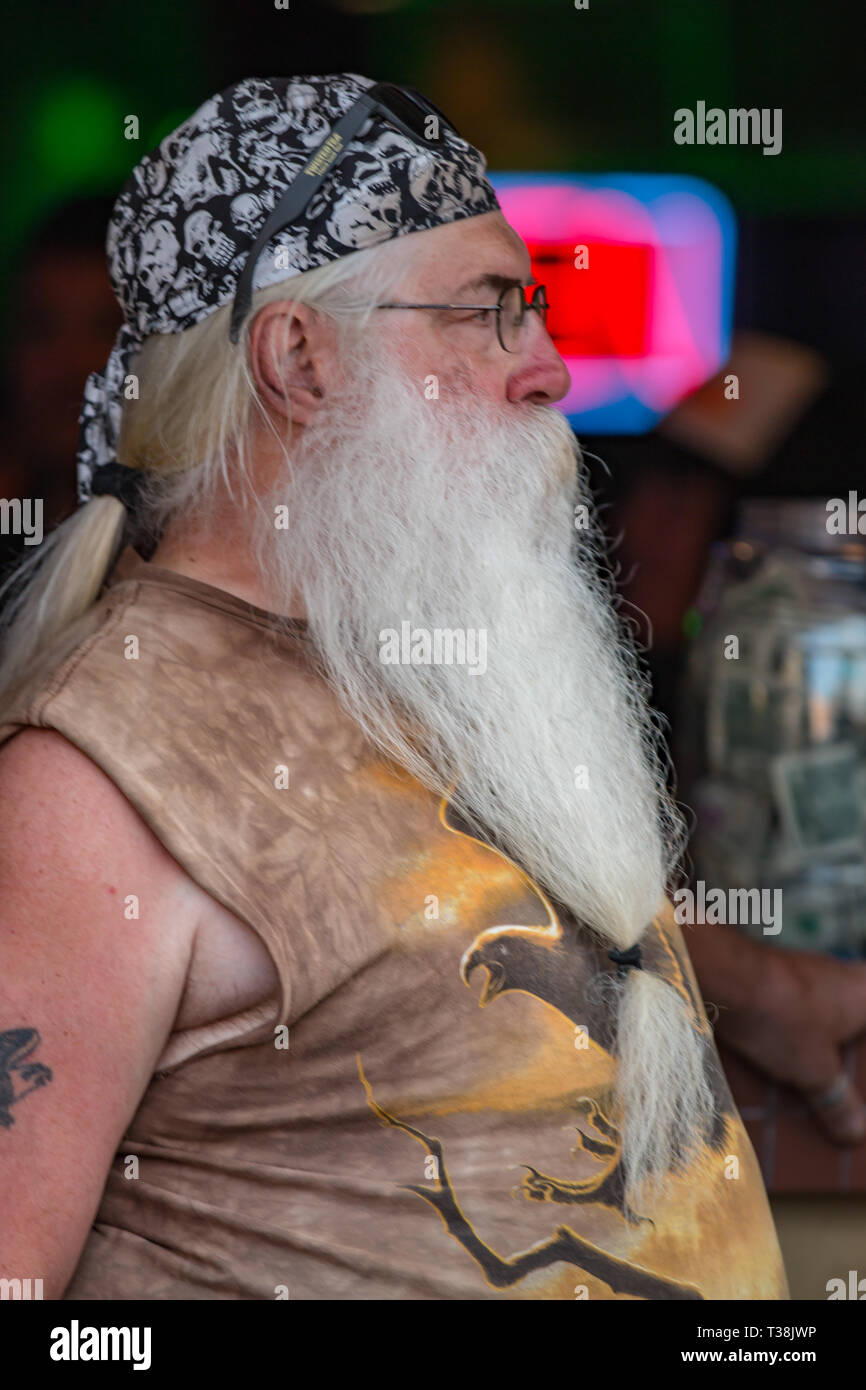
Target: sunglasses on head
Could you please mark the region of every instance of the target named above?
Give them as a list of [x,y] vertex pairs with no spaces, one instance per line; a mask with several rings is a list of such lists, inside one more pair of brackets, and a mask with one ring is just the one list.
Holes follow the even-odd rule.
[[297,220],[365,122],[376,114],[411,138],[437,148],[445,143],[442,126],[460,137],[455,127],[434,104],[413,88],[386,83],[377,83],[362,94],[334,126],[283,194],[263,226],[250,251],[238,282],[231,319],[230,340],[237,344],[243,322],[251,307],[255,266],[263,248],[276,234]]

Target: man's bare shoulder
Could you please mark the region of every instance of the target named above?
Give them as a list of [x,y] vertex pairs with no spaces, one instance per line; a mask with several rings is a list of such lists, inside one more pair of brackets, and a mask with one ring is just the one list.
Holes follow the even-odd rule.
[[150,871],[156,881],[183,873],[114,782],[90,758],[67,739],[50,729],[26,728],[0,748],[0,849],[13,846],[19,865],[51,873],[51,863],[63,858],[62,871],[68,871],[70,851],[79,865],[79,875],[119,869],[125,864]]
[[163,963],[157,973],[165,990],[176,999],[175,1028],[198,1026],[262,1001],[277,990],[277,978],[269,953],[250,928],[204,891],[168,852],[118,787],[88,756],[60,734],[48,729],[26,728],[0,748],[0,885],[6,905],[3,915],[6,930],[19,931],[30,921],[35,953],[40,951],[40,921],[51,920],[54,935],[60,922],[70,950],[76,950],[77,936],[97,933],[112,940],[112,952],[144,949]]
[[35,936],[40,915],[69,932],[69,944],[87,930],[110,932],[115,953],[129,937],[129,923],[138,922],[138,937],[153,945],[165,938],[176,972],[179,962],[190,959],[196,920],[194,901],[184,886],[185,875],[114,783],[86,754],[56,732],[28,727],[0,748],[0,881],[3,885],[4,919],[13,931],[29,918]]

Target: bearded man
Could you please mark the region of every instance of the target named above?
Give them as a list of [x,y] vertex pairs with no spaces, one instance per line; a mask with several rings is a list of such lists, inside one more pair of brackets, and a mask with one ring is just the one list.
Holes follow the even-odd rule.
[[3,1034],[3,1273],[44,1270],[46,1297],[147,1299],[785,1298],[788,1290],[759,1169],[725,1082],[691,967],[665,891],[682,852],[682,824],[666,790],[664,755],[628,632],[621,626],[573,435],[554,405],[569,386],[524,243],[502,218],[480,154],[418,93],[339,76],[244,81],[213,98],[138,165],[117,203],[108,232],[109,269],[126,318],[107,368],[88,381],[79,458],[82,505],[19,583],[6,645],[0,762],[7,889]]

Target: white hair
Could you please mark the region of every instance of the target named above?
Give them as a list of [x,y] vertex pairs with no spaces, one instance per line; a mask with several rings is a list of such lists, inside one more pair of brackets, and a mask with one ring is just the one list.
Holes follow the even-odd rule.
[[[437,398],[427,399],[423,381],[409,380],[382,332],[379,344],[292,452],[291,465],[274,483],[263,510],[272,519],[275,505],[286,505],[292,521],[288,532],[266,524],[251,530],[260,575],[278,612],[299,595],[326,677],[370,741],[453,804],[466,820],[495,841],[599,939],[622,951],[638,943],[665,903],[665,890],[680,861],[686,831],[666,786],[667,754],[630,633],[619,618],[600,528],[583,484],[581,455],[567,421],[552,407],[501,402],[493,405],[443,381]],[[700,1143],[716,1116],[701,1024],[682,995],[649,969],[630,969],[622,986],[617,1038],[624,1165],[631,1197],[651,1200],[653,1188]],[[487,632],[486,671],[475,673],[456,663],[382,662],[382,637],[408,620],[414,629]],[[578,497],[584,509],[580,530],[573,525]]]
[[[411,254],[406,236],[257,292],[239,346],[228,342],[229,304],[183,334],[150,337],[137,359],[141,397],[125,407],[119,461],[148,472],[141,518],[155,536],[170,522],[206,528],[221,492],[235,498],[275,611],[292,593],[301,595],[326,679],[371,741],[491,836],[592,934],[621,951],[639,942],[664,902],[665,887],[682,852],[684,831],[665,784],[666,754],[631,637],[619,618],[597,521],[576,532],[572,520],[579,489],[580,454],[565,419],[551,407],[504,402],[494,408],[444,384],[440,401],[428,401],[385,351],[385,328],[371,329],[374,305],[393,296]],[[632,969],[612,989],[619,1002],[615,1044],[624,1172],[633,1207],[693,1152],[715,1118],[715,1102],[707,1077],[706,1040],[686,1000],[652,970]],[[0,693],[0,720],[20,685],[72,644],[110,569],[124,533],[125,509],[115,497],[97,497],[64,523],[10,581]],[[337,320],[349,382],[293,447],[279,434],[287,466],[267,496],[255,494],[249,452],[256,429],[273,426],[253,383],[247,362],[249,324],[260,307],[278,299],[307,304]],[[417,626],[486,629],[491,637],[487,672],[476,677],[455,666],[384,665],[377,647],[379,634],[406,619]],[[286,533],[273,527],[274,504],[288,504],[292,524]],[[589,773],[586,790],[574,787],[578,765]]]
[[[228,302],[184,333],[149,335],[132,365],[139,380],[139,397],[124,404],[118,451],[119,462],[146,471],[147,482],[137,514],[140,531],[156,538],[169,522],[194,516],[205,525],[222,486],[243,505],[256,500],[249,473],[249,447],[256,422],[268,419],[248,366],[248,342],[251,323],[263,305],[282,300],[306,304],[333,318],[341,327],[344,346],[351,351],[376,303],[393,291],[409,255],[404,237],[349,255],[256,292],[237,346],[228,339],[232,305]],[[127,521],[126,507],[115,496],[95,496],[57,527],[36,551],[28,555],[0,586],[0,603],[4,603],[0,640],[0,719],[14,701],[17,691],[76,642],[81,622],[97,598],[119,552]]]

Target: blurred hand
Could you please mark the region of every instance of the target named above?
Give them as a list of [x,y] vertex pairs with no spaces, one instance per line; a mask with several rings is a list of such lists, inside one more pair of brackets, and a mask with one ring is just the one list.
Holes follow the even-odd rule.
[[787,951],[755,943],[760,954],[751,964],[760,963],[761,984],[750,1003],[737,1009],[721,1008],[714,1029],[717,1038],[773,1080],[795,1088],[811,1103],[815,1122],[832,1141],[844,1145],[859,1144],[866,1136],[866,1112],[863,1099],[852,1083],[842,1088],[840,1098],[827,1106],[814,1104],[843,1074],[842,1047],[866,1030],[866,962],[847,962],[817,953]]

